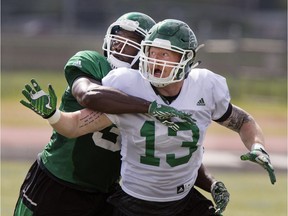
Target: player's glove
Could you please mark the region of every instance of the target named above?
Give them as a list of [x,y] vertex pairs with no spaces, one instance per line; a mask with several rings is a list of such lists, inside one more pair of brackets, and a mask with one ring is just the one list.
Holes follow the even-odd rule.
[[221,213],[226,209],[226,205],[227,207],[229,201],[230,195],[228,191],[223,182],[219,181],[217,181],[213,183],[211,187],[211,193],[214,201],[216,205],[216,208],[215,215],[221,215]]
[[256,163],[260,165],[266,170],[268,171],[271,183],[274,184],[276,181],[276,177],[274,173],[274,169],[270,161],[269,155],[268,154],[265,150],[263,146],[260,144],[254,144],[252,147],[252,151],[248,153],[241,156],[241,160],[246,161],[244,160],[249,160]]
[[31,81],[32,87],[31,86],[27,84],[25,85],[25,89],[22,90],[22,93],[28,101],[21,100],[20,103],[37,113],[39,115],[46,119],[50,118],[56,111],[57,101],[57,97],[54,90],[51,85],[49,83],[48,88],[49,94],[43,91],[39,85],[36,81],[36,80],[32,79]]
[[154,101],[150,104],[149,108],[148,113],[159,120],[160,121],[165,125],[171,128],[176,131],[179,129],[179,126],[170,120],[171,117],[178,117],[184,120],[190,124],[194,123],[194,121],[191,117],[191,115],[184,112],[178,110],[172,107],[164,105],[159,104],[155,101]]

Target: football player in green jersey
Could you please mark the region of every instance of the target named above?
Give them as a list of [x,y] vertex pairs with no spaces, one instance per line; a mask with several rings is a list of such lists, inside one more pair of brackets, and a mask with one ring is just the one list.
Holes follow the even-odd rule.
[[[28,215],[45,213],[52,215],[112,215],[112,208],[105,202],[108,195],[112,192],[119,177],[120,161],[119,149],[120,150],[118,131],[115,127],[111,126],[100,131],[72,139],[62,136],[54,131],[50,141],[30,170],[22,187],[20,196],[15,211],[15,215]],[[133,97],[108,87],[99,86],[99,81],[113,68],[124,67],[138,69],[139,44],[146,33],[154,24],[152,19],[142,13],[128,13],[121,17],[108,28],[103,47],[107,59],[94,51],[83,51],[79,52],[69,60],[65,67],[65,75],[69,86],[63,95],[60,110],[67,112],[72,112],[86,107],[108,113],[148,113],[156,117],[169,127],[175,130],[175,124],[167,121],[168,117],[178,116],[186,119],[184,114],[163,105],[159,106],[156,102],[151,102]],[[209,192],[211,188],[220,188],[217,192],[213,192],[214,201],[218,197],[225,195],[216,205],[224,211],[229,199],[229,194],[224,186],[220,187],[222,183],[217,181],[212,177],[208,178],[204,167],[200,166],[198,183]],[[33,82],[33,87],[37,86],[37,82]],[[128,44],[124,50],[123,44]],[[49,113],[45,118],[54,113]],[[38,98],[44,95],[38,94]]]

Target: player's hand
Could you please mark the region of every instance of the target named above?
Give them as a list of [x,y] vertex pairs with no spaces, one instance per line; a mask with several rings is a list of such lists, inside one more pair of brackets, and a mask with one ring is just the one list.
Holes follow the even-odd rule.
[[211,193],[214,201],[216,205],[216,209],[215,214],[217,215],[221,215],[221,213],[225,210],[230,198],[230,195],[228,191],[223,182],[219,181],[217,181],[213,183],[211,187]]
[[49,94],[48,94],[42,90],[38,83],[33,79],[31,80],[32,88],[31,86],[27,84],[25,85],[25,89],[22,90],[22,94],[24,95],[27,100],[28,101],[22,100],[19,102],[39,115],[46,119],[50,117],[55,113],[57,104],[57,97],[54,90],[50,84],[49,83],[48,88]]
[[260,165],[266,170],[268,171],[271,183],[274,184],[276,181],[276,177],[274,173],[274,169],[270,161],[270,159],[268,153],[263,149],[265,148],[257,148],[259,149],[255,149],[248,153],[241,156],[241,160],[246,161],[244,160],[248,160],[251,161]]
[[169,121],[169,124],[172,124],[173,126],[173,128],[171,127],[174,131],[177,127],[177,131],[179,128],[179,126],[174,124],[174,126],[173,123],[173,122],[169,120],[172,117],[176,117],[180,118],[184,120],[190,124],[193,124],[194,122],[194,121],[191,117],[191,115],[184,112],[178,110],[172,107],[164,105],[159,104],[155,101],[154,101],[150,104],[149,108],[148,113],[159,120],[160,121],[164,124],[166,125]]
[[158,120],[162,122],[161,123],[175,131],[178,131],[179,130],[179,126],[175,123],[171,121],[167,120]]

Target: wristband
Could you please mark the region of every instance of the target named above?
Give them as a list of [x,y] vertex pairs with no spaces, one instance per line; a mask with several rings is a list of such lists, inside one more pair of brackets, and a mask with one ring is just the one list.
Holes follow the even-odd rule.
[[214,181],[211,186],[210,189],[211,194],[212,193],[214,188],[214,187],[218,181]]
[[49,123],[49,124],[53,124],[57,123],[60,119],[61,115],[61,113],[59,109],[57,109],[53,115],[47,119]]
[[259,143],[254,143],[251,147],[251,151],[256,150],[261,150],[261,149],[265,151],[265,149],[263,145]]
[[251,150],[253,150],[251,151],[256,150],[260,151],[265,154],[269,157],[269,155],[266,151],[263,145],[259,143],[256,143],[252,145]]

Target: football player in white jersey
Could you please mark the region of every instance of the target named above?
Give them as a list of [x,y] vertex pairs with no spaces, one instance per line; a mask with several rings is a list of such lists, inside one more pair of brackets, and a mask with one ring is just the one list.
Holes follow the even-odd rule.
[[[119,211],[117,215],[128,216],[153,215],[178,216],[213,215],[218,214],[207,209],[202,204],[203,197],[194,187],[198,172],[202,162],[204,137],[209,124],[214,121],[238,133],[243,143],[250,152],[241,156],[241,160],[248,160],[257,163],[267,170],[272,184],[276,182],[274,170],[267,153],[264,148],[264,137],[260,127],[249,113],[230,103],[230,96],[225,78],[206,69],[199,69],[195,68],[194,60],[198,45],[196,37],[188,25],[181,21],[172,19],[168,19],[156,24],[149,32],[141,44],[140,65],[139,73],[133,69],[119,68],[109,73],[102,81],[103,85],[109,86],[120,90],[128,94],[152,101],[156,100],[158,104],[168,105],[190,115],[190,119],[183,119],[176,117],[169,118],[176,126],[174,130],[164,125],[154,117],[144,114],[105,114],[86,109],[70,113],[65,113],[58,110],[47,121],[60,133],[68,137],[76,137],[91,132],[100,130],[114,123],[120,130],[122,142],[121,151],[122,160],[121,175],[121,188],[108,199]],[[33,101],[26,96],[36,112],[45,113],[47,109]],[[55,99],[55,93],[50,85],[49,97]]]

